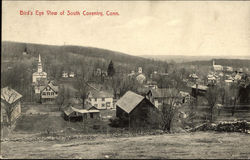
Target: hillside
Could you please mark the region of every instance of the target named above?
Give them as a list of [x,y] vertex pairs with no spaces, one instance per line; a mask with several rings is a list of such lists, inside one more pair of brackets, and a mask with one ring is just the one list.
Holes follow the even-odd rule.
[[250,60],[250,56],[193,56],[177,55],[141,55],[141,57],[143,57],[156,60],[160,60],[169,62],[174,61],[177,63],[182,63],[196,61],[209,61],[213,59],[226,59],[230,61],[231,60],[236,60],[234,59],[241,60]]
[[[214,59],[216,64],[224,66],[231,66],[235,68],[242,67],[246,67],[250,69],[250,59]],[[189,65],[193,65],[196,64],[194,65],[205,66],[212,66],[212,60],[205,60],[203,61],[198,61],[186,62],[185,64]]]
[[[155,61],[140,57],[130,55],[119,52],[103,49],[90,47],[76,46],[65,45],[65,46],[46,45],[38,44],[24,43],[3,41],[2,44],[2,62],[8,61],[12,61],[21,56],[26,47],[26,49],[30,57],[38,57],[38,54],[41,54],[41,57],[45,57],[45,61],[50,58],[58,59],[60,63],[71,63],[76,60],[80,58],[84,58],[86,62],[86,60],[90,61],[92,60],[105,63],[107,68],[107,64],[111,60],[115,62],[120,65],[130,65],[134,66],[133,69],[135,69],[139,66],[145,67],[146,64],[155,66],[162,65],[167,65],[163,62],[155,62]],[[97,66],[101,68],[105,66]]]
[[119,52],[103,49],[91,47],[76,46],[68,45],[63,46],[49,45],[38,44],[26,43],[3,41],[2,44],[2,52],[4,57],[3,58],[11,56],[17,56],[18,54],[22,54],[25,49],[25,47],[27,48],[27,52],[34,56],[38,56],[38,54],[42,54],[41,55],[50,53],[51,54],[59,54],[67,52],[68,53],[78,54],[87,57],[92,57],[104,59],[112,59],[112,60],[121,62],[125,60],[132,62],[140,61],[147,61],[148,59],[140,57],[130,55]]

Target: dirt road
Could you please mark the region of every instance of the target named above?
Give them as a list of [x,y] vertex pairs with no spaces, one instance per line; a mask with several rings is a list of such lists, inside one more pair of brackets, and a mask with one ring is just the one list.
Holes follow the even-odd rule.
[[194,133],[188,133],[168,134],[152,136],[147,136],[124,138],[113,138],[100,136],[95,139],[91,140],[76,139],[67,141],[56,141],[12,142],[1,142],[1,155],[5,158],[83,158],[215,158],[232,159],[241,158],[245,159],[250,158],[250,143],[249,145],[250,135],[239,133],[227,133],[205,132],[196,132]]

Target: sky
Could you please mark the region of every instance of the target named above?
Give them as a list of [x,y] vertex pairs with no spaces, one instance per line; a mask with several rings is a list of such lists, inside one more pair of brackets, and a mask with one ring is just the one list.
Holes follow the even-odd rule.
[[[204,1],[191,1],[187,2],[181,1],[139,1],[135,2],[127,1],[97,1],[93,2],[85,1],[2,1],[2,40],[7,41],[11,41],[46,44],[57,45],[73,45],[88,46],[113,50],[122,52],[133,55],[171,55],[214,56],[250,56],[250,1]],[[105,16],[85,16],[81,14],[84,10],[87,12],[103,12]],[[60,15],[61,10],[67,12],[67,10],[74,11],[79,11],[81,15],[70,16],[66,15]],[[119,16],[107,16],[105,11],[118,12]],[[20,10],[33,12],[33,15],[20,15]],[[56,11],[59,15],[47,15],[46,10]],[[46,12],[43,16],[35,15],[35,10]]]

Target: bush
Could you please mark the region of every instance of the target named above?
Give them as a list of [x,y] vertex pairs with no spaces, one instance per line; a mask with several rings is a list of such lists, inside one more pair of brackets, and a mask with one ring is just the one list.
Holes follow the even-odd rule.
[[126,119],[116,118],[112,119],[113,118],[109,119],[110,123],[109,122],[109,126],[117,128],[120,127],[128,127],[128,120]]

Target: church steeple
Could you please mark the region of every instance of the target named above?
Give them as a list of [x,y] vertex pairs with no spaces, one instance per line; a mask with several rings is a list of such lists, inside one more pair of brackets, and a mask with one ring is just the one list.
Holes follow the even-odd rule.
[[42,66],[40,54],[39,54],[38,67],[38,71],[39,73],[42,72]]

